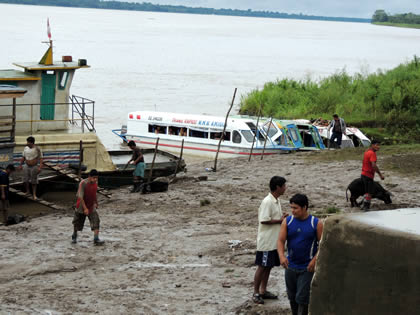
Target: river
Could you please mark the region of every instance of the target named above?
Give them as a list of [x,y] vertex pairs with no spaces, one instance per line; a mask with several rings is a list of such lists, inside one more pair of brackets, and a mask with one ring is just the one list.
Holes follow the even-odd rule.
[[86,58],[91,68],[78,70],[70,93],[96,100],[96,130],[107,148],[115,148],[121,142],[109,130],[120,127],[124,123],[128,112],[136,110],[150,110],[219,115],[225,115],[231,101],[234,89],[238,87],[238,95],[235,101],[236,109],[241,97],[254,89],[262,87],[265,82],[285,78],[303,80],[307,78],[318,79],[344,69],[351,74],[358,72],[363,74],[390,69],[420,53],[420,30],[379,26],[363,23],[354,23],[180,14],[33,6],[0,4],[1,37],[0,69],[11,69],[13,62],[38,61],[48,47],[40,42],[47,40],[46,21],[50,19],[55,58],[60,60],[62,55],[72,55],[74,60]]

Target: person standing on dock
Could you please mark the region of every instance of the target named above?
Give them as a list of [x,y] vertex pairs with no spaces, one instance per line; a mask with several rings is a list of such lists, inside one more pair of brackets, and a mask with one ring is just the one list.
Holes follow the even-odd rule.
[[92,169],[89,173],[88,178],[83,180],[80,182],[77,194],[77,202],[73,220],[74,230],[72,237],[72,242],[73,244],[77,243],[77,235],[78,231],[82,231],[85,223],[86,217],[88,217],[90,223],[91,229],[94,233],[94,245],[101,245],[105,242],[99,239],[99,233],[100,221],[99,216],[97,211],[98,205],[97,199],[98,179],[98,172],[96,169]]
[[337,144],[338,148],[341,148],[342,138],[343,134],[346,135],[346,125],[344,119],[339,117],[338,114],[334,114],[333,117],[328,127],[329,132],[331,128],[332,130],[332,135],[330,139],[330,144],[334,144],[335,139],[337,139]]
[[41,150],[35,143],[35,138],[31,136],[27,138],[27,144],[24,149],[20,163],[23,168],[24,172],[24,176],[23,180],[25,184],[27,194],[30,194],[30,184],[32,184],[32,188],[33,200],[37,200],[36,193],[38,181],[38,176],[41,171],[43,164],[43,155]]
[[15,168],[13,164],[8,164],[5,170],[0,170],[0,189],[1,197],[0,206],[3,213],[3,221],[6,226],[8,221],[9,198],[9,177],[15,170]]
[[[307,315],[310,297],[310,288],[316,265],[318,251],[318,247],[323,231],[323,222],[309,214],[308,209],[309,202],[307,196],[303,194],[296,194],[290,200],[290,205],[292,212],[292,216],[287,217],[282,223],[278,240],[278,251],[281,265],[285,268],[285,278],[287,293],[292,311],[292,315]],[[287,247],[288,257],[285,256],[285,246],[287,240]]]
[[279,256],[277,250],[277,241],[281,225],[287,215],[283,215],[279,198],[286,190],[286,179],[279,176],[275,176],[271,178],[269,185],[270,187],[270,192],[261,203],[258,212],[258,223],[257,250],[255,263],[257,267],[254,278],[254,292],[252,298],[253,302],[257,304],[264,304],[264,299],[277,299],[277,295],[267,291],[267,286],[271,270],[275,266],[280,266]]
[[370,209],[371,200],[374,190],[374,177],[375,173],[379,173],[378,174],[383,181],[384,177],[380,171],[376,163],[377,161],[377,157],[376,153],[380,148],[380,142],[376,140],[372,140],[370,148],[364,153],[362,168],[361,179],[364,186],[364,190],[365,192],[361,207],[361,209],[366,211]]
[[131,140],[128,144],[129,148],[133,151],[133,154],[131,158],[128,162],[126,166],[127,167],[129,163],[135,165],[135,169],[133,173],[133,187],[131,191],[132,193],[140,191],[142,182],[144,178],[145,164],[143,155],[139,147],[137,147],[135,142]]

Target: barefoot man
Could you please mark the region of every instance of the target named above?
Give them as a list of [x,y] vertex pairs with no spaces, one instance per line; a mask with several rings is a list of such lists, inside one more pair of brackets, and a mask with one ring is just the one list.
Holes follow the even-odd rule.
[[32,184],[32,189],[33,199],[36,200],[36,192],[38,181],[38,176],[42,168],[43,164],[43,157],[41,149],[35,145],[35,138],[31,136],[27,138],[27,146],[25,146],[20,163],[22,168],[23,165],[24,175],[23,180],[25,184],[27,194],[30,194],[30,184]]

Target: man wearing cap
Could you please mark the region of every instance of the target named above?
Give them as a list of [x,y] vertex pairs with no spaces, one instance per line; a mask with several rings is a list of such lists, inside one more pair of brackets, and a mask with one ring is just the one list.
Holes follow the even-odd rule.
[[346,132],[346,125],[344,119],[340,118],[337,113],[333,115],[333,121],[332,119],[329,125],[328,130],[329,132],[331,128],[332,130],[332,135],[330,139],[330,143],[334,144],[335,139],[337,139],[337,148],[341,148],[342,137],[343,133],[345,136]]
[[365,193],[361,208],[366,211],[370,209],[370,205],[372,197],[374,186],[374,177],[375,173],[379,173],[378,174],[383,181],[384,177],[380,171],[376,163],[377,161],[377,157],[376,153],[380,148],[380,142],[376,140],[372,140],[370,148],[364,153],[362,168],[361,179],[364,185],[364,189]]

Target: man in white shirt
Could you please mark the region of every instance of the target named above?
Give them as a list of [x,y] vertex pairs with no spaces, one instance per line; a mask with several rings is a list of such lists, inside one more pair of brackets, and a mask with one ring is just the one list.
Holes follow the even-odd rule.
[[252,299],[256,304],[264,304],[264,299],[276,299],[278,296],[266,290],[269,277],[272,267],[276,266],[280,266],[280,262],[277,250],[277,241],[282,223],[287,214],[283,215],[279,198],[286,190],[286,179],[279,176],[273,176],[270,181],[270,193],[265,197],[260,206],[258,212],[258,218],[259,224],[258,228],[256,262],[257,268],[254,278],[254,293]]
[[30,194],[30,189],[29,184],[32,183],[32,189],[33,199],[35,200],[37,199],[36,194],[36,190],[38,182],[38,175],[42,169],[43,163],[43,157],[41,149],[35,145],[35,138],[31,136],[27,138],[27,146],[25,146],[20,163],[23,168],[24,172],[24,176],[23,180],[25,184],[26,189],[26,193]]

